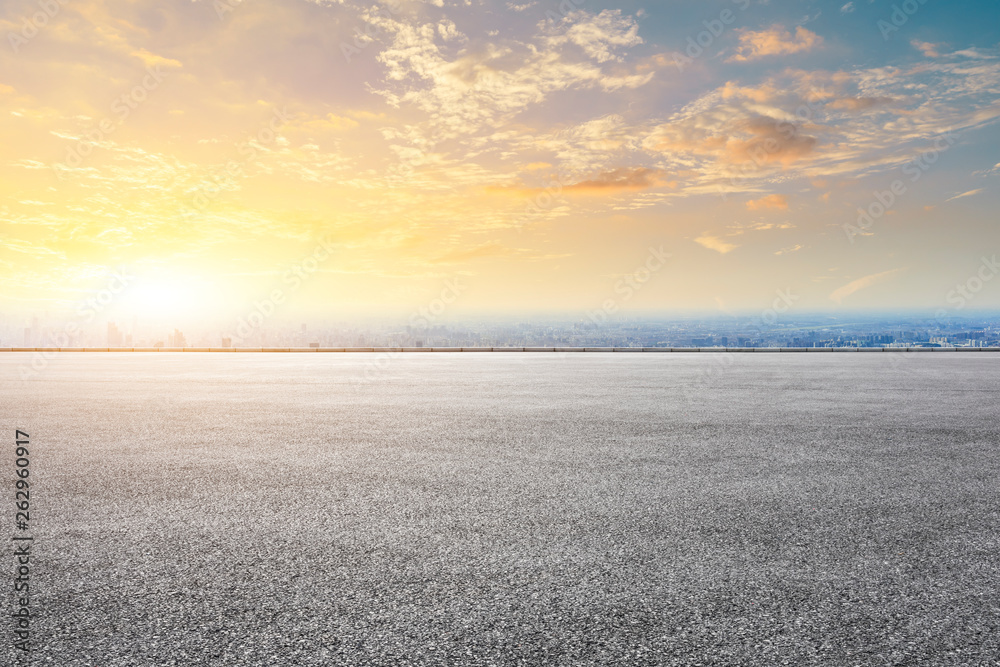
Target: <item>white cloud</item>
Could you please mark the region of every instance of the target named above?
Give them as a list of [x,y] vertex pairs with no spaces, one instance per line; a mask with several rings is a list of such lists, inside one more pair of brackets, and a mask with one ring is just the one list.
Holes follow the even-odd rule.
[[796,244],[796,245],[778,250],[773,254],[778,255],[788,254],[796,252],[804,248],[804,246],[800,244]]
[[601,63],[623,60],[622,56],[615,53],[620,48],[633,46],[644,43],[638,35],[638,24],[631,16],[622,16],[621,10],[605,10],[595,16],[582,10],[568,13],[556,28],[559,33],[549,37],[549,44],[559,46],[567,43],[571,43],[581,48],[591,58]]
[[828,297],[838,304],[842,303],[843,299],[863,289],[867,288],[883,281],[902,271],[902,269],[893,269],[861,278],[851,282],[835,290]]
[[983,188],[978,188],[950,197],[945,201],[950,201],[962,198],[976,195],[983,192]]
[[924,56],[934,58],[939,57],[940,55],[938,48],[940,44],[925,42],[916,39],[912,39],[910,43],[913,47],[921,52]]
[[702,236],[694,239],[695,242],[708,249],[716,251],[722,254],[726,254],[739,247],[738,245],[729,243],[713,236]]
[[1000,174],[1000,163],[998,163],[991,168],[984,170],[977,170],[972,173],[973,176],[984,176],[982,177],[993,175]]

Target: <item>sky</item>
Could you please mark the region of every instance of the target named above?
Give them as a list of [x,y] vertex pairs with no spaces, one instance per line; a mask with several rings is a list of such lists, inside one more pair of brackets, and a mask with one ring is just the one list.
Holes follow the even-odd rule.
[[738,0],[698,1],[494,0],[3,0],[0,17],[0,314],[71,312],[111,288],[114,312],[176,320],[235,316],[259,305],[288,316],[403,315],[429,303],[447,303],[449,315],[587,312],[613,304],[615,314],[759,311],[781,298],[794,310],[1000,308],[995,252],[1000,249],[1000,3],[932,0],[830,2]]

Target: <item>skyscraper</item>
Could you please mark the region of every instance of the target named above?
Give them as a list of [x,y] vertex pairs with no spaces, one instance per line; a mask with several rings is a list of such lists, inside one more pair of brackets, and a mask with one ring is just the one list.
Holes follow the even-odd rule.
[[122,347],[122,333],[114,322],[107,322],[107,343],[108,347]]

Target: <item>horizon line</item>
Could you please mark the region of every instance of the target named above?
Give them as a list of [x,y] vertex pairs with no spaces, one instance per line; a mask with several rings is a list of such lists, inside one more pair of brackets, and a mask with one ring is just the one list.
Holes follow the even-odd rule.
[[421,353],[488,353],[511,352],[534,353],[634,353],[638,352],[655,353],[705,352],[709,353],[788,352],[912,352],[919,351],[934,352],[1000,352],[1000,347],[940,347],[928,346],[860,347],[843,346],[839,347],[588,347],[427,347],[405,348],[383,347],[285,347],[232,347],[226,348],[178,347],[61,347],[20,347],[0,348],[0,352],[79,352],[90,353],[113,352],[222,353]]

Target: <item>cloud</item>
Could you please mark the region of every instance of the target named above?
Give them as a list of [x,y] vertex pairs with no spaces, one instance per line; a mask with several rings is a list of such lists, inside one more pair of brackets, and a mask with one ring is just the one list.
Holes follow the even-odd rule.
[[913,38],[910,43],[913,47],[921,52],[924,56],[934,58],[941,56],[937,48],[942,44],[936,43],[924,42]]
[[660,170],[645,168],[621,168],[600,174],[597,178],[580,182],[566,186],[563,190],[598,194],[603,193],[611,193],[621,191],[637,191],[671,184],[664,180],[664,173]]
[[496,241],[492,241],[474,247],[463,249],[456,249],[428,261],[433,264],[448,264],[461,263],[477,259],[502,257],[511,260],[537,261],[541,260],[560,259],[573,256],[571,253],[543,253],[535,252],[525,248],[513,248]]
[[852,13],[855,9],[853,1],[845,4],[839,9],[842,14]]
[[784,195],[776,194],[772,194],[757,200],[751,200],[746,203],[747,208],[752,211],[770,209],[788,210],[788,204],[787,199]]
[[731,109],[712,109],[707,114],[690,117],[656,127],[644,142],[647,149],[675,154],[682,153],[711,157],[725,165],[738,165],[750,163],[757,169],[773,164],[788,166],[811,155],[817,147],[818,139],[804,132],[801,125],[768,116],[756,115],[742,119]]
[[778,255],[789,254],[795,252],[805,247],[797,243],[795,246],[780,249],[773,254]]
[[944,201],[950,201],[962,198],[976,195],[983,192],[984,188],[977,188],[951,197]]
[[798,125],[767,116],[756,116],[735,125],[734,130],[742,130],[744,137],[730,137],[725,146],[724,155],[729,162],[734,163],[754,162],[759,165],[777,162],[786,166],[811,154],[819,143],[815,137],[801,133]]
[[158,66],[172,68],[180,68],[183,66],[181,62],[152,53],[145,49],[141,48],[131,53],[131,55],[141,60],[146,65],[150,67],[154,67]]
[[984,170],[979,170],[972,172],[972,176],[983,176],[983,177],[996,174],[1000,174],[1000,163],[998,163],[991,168]]
[[726,100],[739,97],[763,104],[771,102],[778,96],[778,92],[774,86],[769,84],[764,84],[756,88],[748,86],[742,87],[731,81],[727,81],[720,91],[723,99]]
[[829,109],[848,111],[860,111],[890,104],[897,100],[893,97],[847,97],[834,100],[826,105]]
[[[506,124],[515,115],[533,107],[540,107],[553,92],[594,89],[608,91],[639,88],[650,82],[655,75],[654,71],[639,73],[633,68],[617,64],[622,59],[615,51],[621,46],[641,43],[634,18],[622,16],[619,10],[607,10],[595,16],[581,10],[571,14],[529,42],[497,39],[473,41],[457,53],[438,44],[440,33],[433,24],[417,25],[382,14],[370,14],[368,20],[387,37],[390,42],[376,57],[385,68],[384,87],[371,89],[395,109],[415,108],[427,114],[427,122],[406,127],[409,140],[420,143],[472,136],[481,131]],[[613,70],[605,71],[592,61],[600,63],[614,60]],[[592,60],[582,59],[572,47],[580,47]]]
[[726,62],[741,62],[759,59],[766,56],[792,54],[809,51],[823,43],[823,38],[811,31],[801,26],[797,26],[794,36],[780,24],[761,31],[739,30],[739,45],[735,54],[729,58]]
[[714,236],[702,236],[694,239],[695,242],[708,249],[716,251],[722,254],[726,254],[739,247],[738,245],[728,243]]
[[957,56],[961,56],[973,59],[992,59],[991,55],[975,48],[965,49],[956,51],[950,55]]
[[995,52],[991,60],[923,63],[906,68],[892,66],[843,70],[807,70],[787,68],[759,78],[726,81],[695,99],[669,117],[646,128],[640,144],[646,152],[660,155],[656,166],[674,174],[687,174],[676,192],[686,194],[709,191],[731,193],[773,191],[775,184],[793,176],[809,178],[835,178],[903,166],[914,149],[949,130],[958,131],[1000,120],[1000,110],[993,83],[1000,79],[1000,59]]
[[780,223],[772,222],[756,222],[748,224],[736,223],[726,228],[733,230],[729,236],[742,234],[747,231],[761,231],[778,230],[793,229],[797,227],[790,222],[786,221]]
[[504,256],[511,254],[511,249],[498,242],[493,241],[471,248],[466,249],[454,250],[432,260],[432,263],[457,263],[480,258]]
[[561,22],[560,28],[566,28],[564,32],[548,38],[549,44],[558,46],[567,43],[571,43],[579,47],[591,58],[600,63],[611,61],[621,61],[622,57],[614,53],[615,49],[643,44],[642,38],[638,36],[638,23],[630,16],[623,17],[620,10],[615,10],[605,10],[594,16],[582,10],[571,12],[565,16]]
[[352,118],[344,116],[338,116],[330,112],[325,117],[313,119],[300,123],[296,127],[311,131],[318,131],[322,132],[327,131],[337,132],[347,130],[351,130],[359,127],[360,123]]
[[842,303],[843,299],[863,289],[867,288],[885,280],[902,271],[902,269],[894,269],[870,275],[853,281],[833,291],[828,297],[838,304]]

